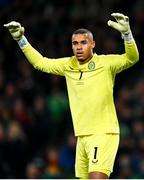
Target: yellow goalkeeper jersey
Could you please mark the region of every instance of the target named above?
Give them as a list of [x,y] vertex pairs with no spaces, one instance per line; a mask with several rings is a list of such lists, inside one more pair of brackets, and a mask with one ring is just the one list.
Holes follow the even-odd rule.
[[75,135],[77,136],[106,133],[119,133],[119,126],[115,108],[114,103],[113,94],[113,90],[115,78],[116,74],[123,70],[128,68],[137,62],[139,58],[139,56],[135,41],[130,42],[125,44],[125,53],[120,55],[100,55],[94,54],[90,61],[82,65],[80,65],[75,56],[55,59],[51,59],[44,57],[29,44],[24,48],[22,50],[29,61],[35,68],[44,72],[65,76],[68,92],[69,101],[72,117]]

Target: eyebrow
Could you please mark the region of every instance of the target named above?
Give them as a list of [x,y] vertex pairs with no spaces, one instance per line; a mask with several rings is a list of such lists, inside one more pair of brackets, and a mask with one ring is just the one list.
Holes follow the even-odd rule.
[[75,43],[86,43],[87,41],[88,40],[77,41],[76,40],[72,41],[73,45]]

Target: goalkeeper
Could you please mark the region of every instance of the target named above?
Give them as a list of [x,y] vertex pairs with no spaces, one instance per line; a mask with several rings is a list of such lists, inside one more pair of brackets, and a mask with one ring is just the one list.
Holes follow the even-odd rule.
[[113,91],[115,76],[120,72],[134,65],[139,60],[139,55],[136,44],[129,26],[129,18],[121,13],[113,13],[112,15],[115,19],[115,21],[108,20],[108,25],[121,33],[124,40],[125,51],[123,54],[99,55],[93,52],[95,45],[92,32],[86,29],[79,29],[72,33],[72,47],[74,55],[71,57],[67,57],[55,59],[52,59],[44,57],[32,47],[24,35],[24,27],[22,27],[20,23],[13,21],[4,25],[8,29],[12,36],[17,42],[29,62],[37,69],[44,72],[64,76],[66,80],[67,87],[70,106],[73,122],[75,136],[77,136],[76,159],[75,167],[76,177],[87,179],[108,179],[113,170],[114,163],[119,144],[119,126],[113,99]]

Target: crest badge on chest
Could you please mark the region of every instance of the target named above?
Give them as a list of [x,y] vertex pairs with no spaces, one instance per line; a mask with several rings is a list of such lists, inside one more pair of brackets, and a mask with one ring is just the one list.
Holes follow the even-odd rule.
[[88,68],[90,70],[94,70],[95,68],[95,62],[91,61],[90,63],[89,61]]

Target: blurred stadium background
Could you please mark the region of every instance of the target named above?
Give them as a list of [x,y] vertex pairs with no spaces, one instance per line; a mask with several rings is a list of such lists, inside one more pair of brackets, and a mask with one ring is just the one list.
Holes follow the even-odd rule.
[[139,49],[140,57],[140,61],[133,67],[119,74],[116,79],[115,90],[114,96],[121,130],[121,141],[114,167],[114,171],[110,178],[133,179],[131,178],[144,179],[144,62],[144,0],[138,0],[64,0],[60,1],[50,0],[0,0],[0,98],[0,178],[37,178],[42,179],[67,178],[74,178],[74,168],[75,148],[76,140],[73,134],[72,122],[68,104],[65,80],[61,77],[54,76],[39,72],[32,67],[26,60],[15,41],[11,37],[7,30],[3,28],[3,24],[12,20],[19,21],[25,28],[25,34],[31,44],[46,57],[63,57],[72,55],[71,44],[71,35],[74,30],[78,28],[83,27],[90,29],[94,34],[96,42],[96,50],[97,54],[119,53],[123,53],[124,49],[123,42],[119,33],[107,26],[107,21],[111,18],[110,14],[113,12],[120,12],[129,16],[132,31]]

